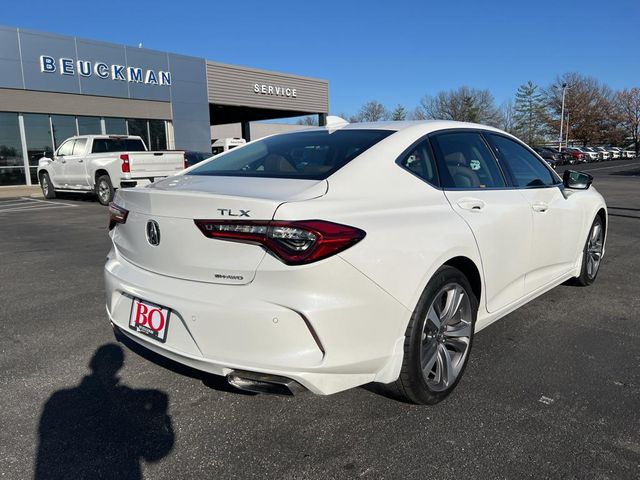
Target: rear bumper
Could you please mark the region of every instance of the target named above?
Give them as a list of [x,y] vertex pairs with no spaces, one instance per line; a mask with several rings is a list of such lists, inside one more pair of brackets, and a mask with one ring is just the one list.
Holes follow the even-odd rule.
[[[305,267],[284,267],[268,255],[252,283],[245,285],[224,285],[183,280],[149,272],[126,261],[113,249],[105,266],[106,308],[110,320],[122,334],[158,354],[177,362],[202,371],[225,376],[235,370],[273,374],[293,379],[315,393],[328,394],[373,381],[387,383],[397,378],[401,364],[404,333],[411,312],[345,261],[337,257]],[[133,297],[139,298],[168,307],[171,311],[166,343],[162,344],[128,327]]]

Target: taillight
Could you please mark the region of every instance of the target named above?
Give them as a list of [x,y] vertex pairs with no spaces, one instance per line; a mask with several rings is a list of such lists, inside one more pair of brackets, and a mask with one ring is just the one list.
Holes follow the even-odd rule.
[[128,154],[122,154],[121,153],[120,158],[122,162],[121,169],[123,173],[130,173],[130,169],[129,156]]
[[364,238],[367,233],[357,228],[320,220],[296,221],[292,222],[280,221],[237,221],[193,220],[206,237],[226,240],[257,244],[261,245],[287,265],[299,265],[312,263],[336,254],[354,245]]
[[183,165],[184,169],[188,168],[187,154],[185,153],[184,152],[183,159]]
[[129,211],[119,206],[112,202],[109,205],[109,230],[111,230],[118,224],[122,224],[126,223],[127,218]]

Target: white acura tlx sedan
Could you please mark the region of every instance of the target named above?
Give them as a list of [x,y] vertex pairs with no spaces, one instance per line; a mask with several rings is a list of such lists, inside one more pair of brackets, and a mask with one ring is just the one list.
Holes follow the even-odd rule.
[[587,174],[568,170],[562,179],[525,144],[505,132],[481,125],[444,121],[399,122],[350,124],[330,117],[330,126],[268,137],[224,153],[147,187],[119,190],[110,208],[110,235],[114,244],[105,267],[107,311],[118,339],[139,344],[160,355],[195,369],[227,377],[230,384],[251,391],[290,393],[303,387],[319,394],[329,394],[371,382],[392,384],[400,396],[417,403],[434,404],[447,396],[462,378],[475,333],[567,279],[584,286],[595,281],[604,251],[607,223],[606,205]]

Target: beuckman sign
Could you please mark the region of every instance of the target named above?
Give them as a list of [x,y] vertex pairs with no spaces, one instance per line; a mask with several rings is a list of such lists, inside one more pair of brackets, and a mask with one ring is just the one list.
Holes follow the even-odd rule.
[[69,58],[59,58],[57,62],[54,57],[43,55],[40,58],[40,68],[43,73],[58,73],[62,75],[69,75],[73,76],[77,74],[84,77],[90,77],[94,75],[103,79],[109,79],[119,81],[124,81],[154,85],[171,86],[171,73],[166,71],[157,71],[150,69],[143,69],[138,67],[118,65],[116,64],[109,65],[102,62],[94,62],[83,60],[79,60],[75,61]]

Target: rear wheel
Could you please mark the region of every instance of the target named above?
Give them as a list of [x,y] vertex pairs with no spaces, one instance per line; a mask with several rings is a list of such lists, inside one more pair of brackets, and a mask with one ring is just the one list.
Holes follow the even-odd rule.
[[98,199],[101,204],[107,206],[113,199],[115,191],[108,175],[103,175],[97,178],[95,189]]
[[596,216],[589,233],[584,249],[580,276],[576,277],[576,282],[582,286],[587,286],[593,283],[597,276],[601,262],[604,244],[604,227],[603,222],[600,216]]
[[55,189],[52,184],[48,173],[45,172],[41,174],[40,180],[41,186],[44,198],[48,199],[52,199],[56,198],[56,194]]
[[440,402],[452,392],[464,373],[471,347],[478,306],[478,302],[466,277],[458,270],[449,266],[444,266],[438,270],[425,289],[407,327],[405,339],[403,364],[400,376],[396,383],[397,391],[405,400],[420,404],[434,404]]

